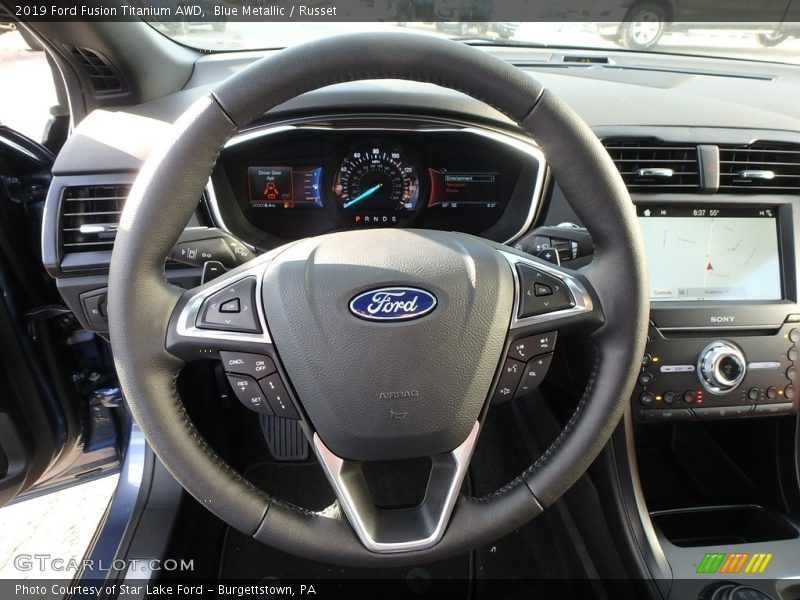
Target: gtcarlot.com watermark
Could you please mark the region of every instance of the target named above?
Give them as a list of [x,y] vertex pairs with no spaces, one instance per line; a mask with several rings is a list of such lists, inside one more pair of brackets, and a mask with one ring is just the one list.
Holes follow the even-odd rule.
[[176,559],[116,559],[109,561],[87,559],[67,558],[41,553],[39,554],[20,554],[15,556],[13,562],[15,569],[22,572],[40,571],[57,572],[94,571],[119,571],[131,573],[164,571],[169,572],[187,572],[194,571],[194,560]]

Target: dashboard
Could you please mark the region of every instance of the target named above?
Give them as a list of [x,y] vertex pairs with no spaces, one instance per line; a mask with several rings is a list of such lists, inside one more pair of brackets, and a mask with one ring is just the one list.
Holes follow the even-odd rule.
[[501,242],[513,241],[531,226],[539,206],[546,173],[541,152],[531,141],[491,128],[437,120],[377,118],[312,120],[283,126],[257,128],[233,138],[223,150],[212,183],[211,208],[229,230],[258,246],[263,237],[292,240],[342,229],[398,227],[412,227],[460,231],[479,235]]
[[[568,51],[526,48],[487,48],[545,84],[577,112],[603,142],[627,184],[643,235],[650,276],[651,319],[645,355],[629,359],[642,362],[626,415],[626,429],[648,441],[667,432],[673,422],[694,430],[699,422],[757,418],[798,413],[800,375],[800,307],[798,291],[800,244],[800,114],[797,110],[800,70],[795,66],[636,52],[580,51],[580,57],[607,59],[608,64],[566,62]],[[573,229],[558,226],[567,223],[581,225],[534,142],[523,136],[505,116],[460,93],[420,83],[369,81],[327,87],[301,96],[271,111],[227,143],[205,190],[198,190],[198,210],[186,233],[196,238],[215,227],[242,242],[237,251],[266,251],[296,239],[342,229],[366,227],[415,227],[464,231],[501,243],[520,244],[533,235],[537,246],[557,249],[565,268],[579,268],[592,258],[572,259]],[[43,260],[66,302],[88,329],[104,331],[90,320],[106,285],[111,244],[66,248],[66,201],[101,212],[110,195],[120,204],[151,148],[185,109],[223,78],[261,56],[261,52],[199,57],[186,88],[134,107],[91,113],[75,130],[57,159],[44,217],[42,242]],[[695,580],[697,554],[664,543],[676,579]],[[200,268],[167,263],[166,275],[172,283],[191,289],[200,281]],[[649,524],[645,503],[630,491],[625,502]],[[70,189],[99,189],[98,197],[69,197]],[[581,349],[570,345],[569,368],[578,371]],[[796,554],[785,552],[786,572],[796,572]],[[709,446],[686,452],[692,461],[701,462]],[[618,444],[619,458],[632,453],[632,443]]]
[[[797,273],[800,177],[800,122],[794,109],[800,81],[796,67],[685,57],[614,53],[607,66],[581,65],[556,52],[533,49],[491,49],[555,91],[586,120],[605,147],[627,184],[644,236],[646,258],[650,267],[651,333],[639,383],[631,399],[633,420],[650,422],[797,412],[797,356],[800,337]],[[536,144],[501,114],[464,95],[427,84],[389,81],[367,81],[333,86],[305,94],[272,110],[226,143],[205,190],[198,190],[199,208],[175,256],[181,260],[167,265],[167,276],[187,288],[196,284],[202,264],[181,259],[231,254],[233,262],[298,239],[343,229],[408,227],[463,231],[500,243],[525,245],[532,235],[537,249],[556,249],[564,267],[578,268],[590,259],[591,243],[581,263],[572,251],[586,244],[572,241],[563,223],[581,226]],[[144,138],[156,140],[189,105],[229,72],[246,66],[256,55],[222,55],[198,59],[192,80],[177,94],[111,113],[93,113],[80,124],[57,159],[44,219],[43,258],[66,300],[78,312],[100,305],[110,253],[104,202],[114,200],[118,210],[149,149]],[[200,244],[210,227],[232,237],[228,241]],[[74,223],[67,206],[90,210],[79,218],[102,220]]]

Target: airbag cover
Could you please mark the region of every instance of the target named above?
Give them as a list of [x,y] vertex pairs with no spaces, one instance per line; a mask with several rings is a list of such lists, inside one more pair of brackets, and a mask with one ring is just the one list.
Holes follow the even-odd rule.
[[[479,239],[465,234],[405,229],[340,232],[305,240],[293,245],[275,259],[265,273],[262,293],[267,322],[277,351],[297,395],[322,441],[340,457],[353,460],[399,459],[431,455],[452,450],[464,441],[481,413],[500,361],[512,311],[514,286],[510,267],[500,253]],[[435,296],[436,307],[418,318],[395,321],[372,321],[357,317],[350,309],[350,302],[364,292],[385,287],[418,288]]]

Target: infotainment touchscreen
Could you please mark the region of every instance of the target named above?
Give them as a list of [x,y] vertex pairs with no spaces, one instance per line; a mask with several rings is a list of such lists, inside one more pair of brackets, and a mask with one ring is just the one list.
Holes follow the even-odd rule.
[[716,208],[638,206],[637,212],[644,239],[649,268],[651,300],[666,301],[720,301],[751,300],[758,301],[782,299],[782,293],[777,213],[773,208],[728,207]]

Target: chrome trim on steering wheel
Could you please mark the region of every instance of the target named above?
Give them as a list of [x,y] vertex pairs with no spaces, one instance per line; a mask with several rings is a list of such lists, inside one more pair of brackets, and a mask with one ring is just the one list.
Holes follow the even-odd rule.
[[313,437],[313,447],[351,525],[366,548],[374,553],[395,553],[422,550],[435,546],[442,537],[451,515],[479,434],[480,425],[476,422],[469,435],[462,444],[450,452],[433,456],[429,478],[424,500],[419,506],[407,509],[380,509],[375,506],[361,474],[361,463],[340,458],[328,449],[316,433]]
[[[242,270],[224,274],[206,287],[189,291],[190,297],[182,309],[177,321],[176,332],[178,336],[201,339],[213,339],[221,341],[272,343],[266,324],[266,320],[261,299],[263,275],[272,258],[265,259],[266,255],[257,258],[247,264],[247,268]],[[245,333],[202,328],[196,326],[197,319],[204,301],[213,294],[248,276],[255,276],[256,280],[255,297],[255,306],[259,325],[262,333]]]
[[[516,254],[499,250],[510,264],[513,276],[516,291],[511,322],[509,329],[513,330],[522,327],[555,321],[568,317],[592,312],[594,305],[592,299],[585,287],[578,278],[561,269],[557,269],[542,261],[527,259]],[[519,275],[516,268],[516,264],[524,264],[541,271],[562,281],[573,296],[575,303],[573,307],[539,315],[521,318],[519,314],[522,290]]]

